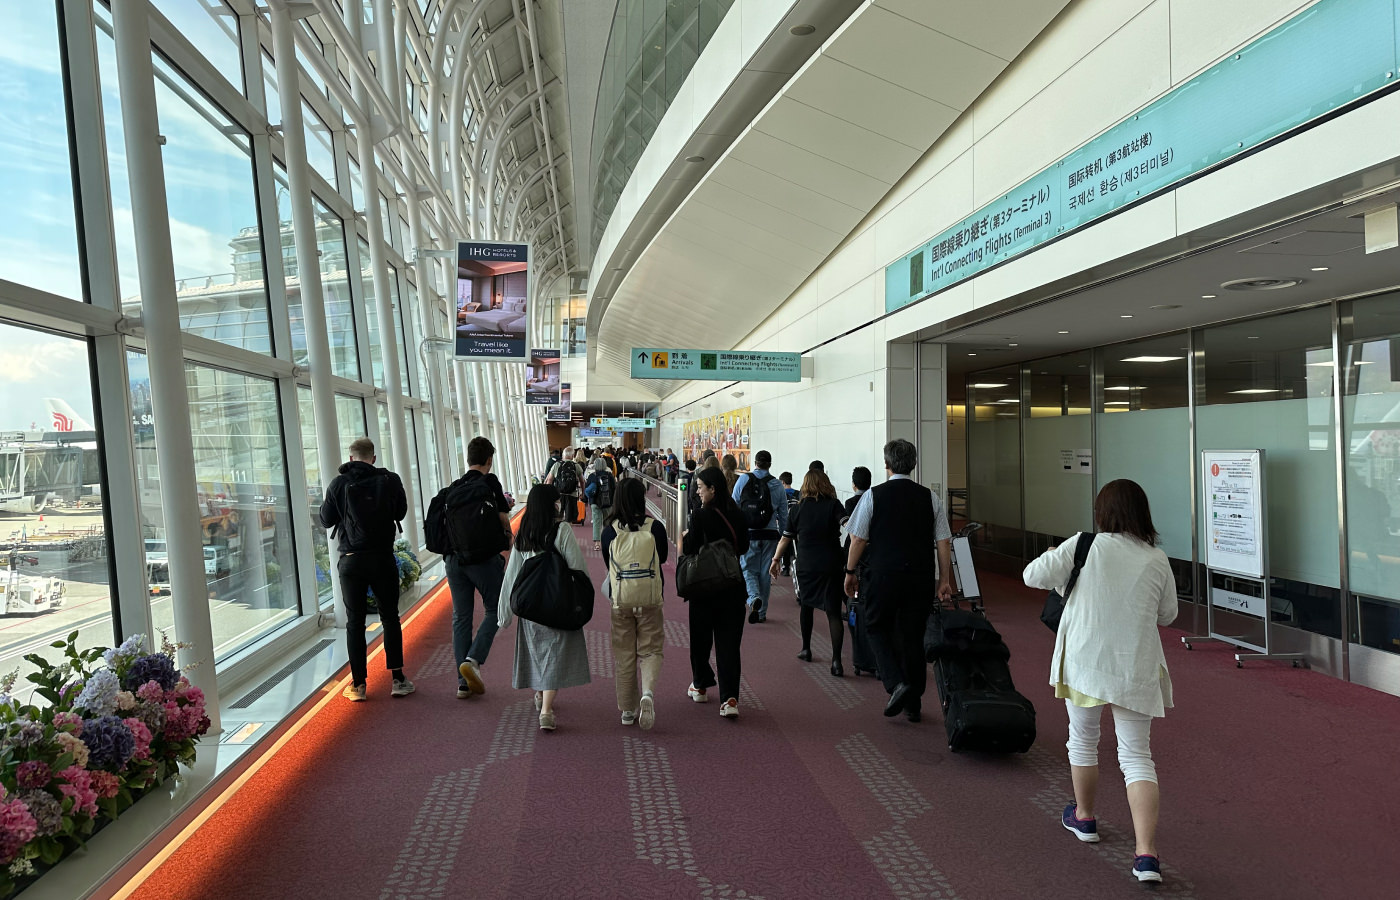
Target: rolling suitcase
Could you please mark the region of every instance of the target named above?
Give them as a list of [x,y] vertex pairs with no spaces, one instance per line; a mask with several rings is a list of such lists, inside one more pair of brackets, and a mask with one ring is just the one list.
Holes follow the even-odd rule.
[[859,600],[853,598],[848,601],[849,608],[848,619],[851,640],[853,673],[857,675],[864,673],[878,675],[875,656],[870,646],[863,616],[863,609]]

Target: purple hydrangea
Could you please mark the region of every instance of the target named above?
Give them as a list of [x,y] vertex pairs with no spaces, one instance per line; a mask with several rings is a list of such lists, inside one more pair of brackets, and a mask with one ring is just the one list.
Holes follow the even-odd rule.
[[173,661],[169,656],[163,653],[158,653],[139,658],[132,663],[125,677],[124,684],[127,690],[135,691],[149,681],[155,681],[166,691],[173,690],[178,680],[179,676]]
[[19,788],[32,789],[47,787],[53,776],[52,768],[45,762],[41,760],[32,760],[21,763],[16,770],[16,782]]
[[135,752],[135,738],[121,719],[114,716],[105,716],[100,718],[85,720],[81,739],[89,750],[89,769],[117,770],[126,764]]
[[50,836],[61,830],[63,815],[61,802],[47,791],[34,789],[17,792],[16,796],[25,802],[36,822],[37,836]]
[[119,680],[115,673],[107,669],[100,669],[89,677],[75,703],[76,707],[83,710],[96,717],[111,716],[116,710],[117,693],[122,689]]

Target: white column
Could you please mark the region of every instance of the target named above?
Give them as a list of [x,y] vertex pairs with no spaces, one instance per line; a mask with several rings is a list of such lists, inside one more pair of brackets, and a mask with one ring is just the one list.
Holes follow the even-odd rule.
[[[400,370],[400,356],[395,324],[397,313],[392,302],[394,287],[390,282],[384,250],[385,238],[380,208],[379,170],[375,163],[374,127],[372,117],[370,121],[356,123],[355,132],[366,206],[365,217],[379,332],[392,455],[408,499],[408,512],[404,523],[405,535],[415,548],[419,546],[416,489],[409,464],[411,456],[407,428],[407,413],[403,401],[405,373]],[[352,3],[346,6],[345,21],[352,37],[361,38],[361,6]],[[368,114],[372,107],[370,95],[362,79],[354,77],[353,100]]]
[[112,9],[120,98],[130,185],[154,423],[158,448],[157,458],[176,638],[186,646],[178,652],[179,662],[192,683],[205,691],[212,732],[221,731],[210,609],[205,575],[191,425],[173,260],[152,61],[147,0],[113,0]]

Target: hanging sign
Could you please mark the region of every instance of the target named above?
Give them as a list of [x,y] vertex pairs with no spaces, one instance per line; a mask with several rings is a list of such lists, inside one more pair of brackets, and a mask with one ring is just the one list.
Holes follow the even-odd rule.
[[637,379],[699,380],[708,381],[800,382],[802,377],[801,353],[790,352],[732,351],[656,348],[633,348],[631,354],[631,378]]
[[556,406],[560,404],[560,350],[532,349],[530,353],[530,361],[527,367],[525,401],[526,405]]
[[1265,571],[1266,538],[1263,499],[1263,450],[1234,451],[1204,450],[1201,454],[1204,483],[1204,506],[1206,530],[1206,565],[1213,570],[1254,578],[1263,578]]
[[527,350],[529,278],[529,244],[482,241],[466,241],[458,243],[455,358],[467,360],[529,362]]
[[546,412],[546,422],[565,423],[570,422],[572,413],[571,404],[571,383],[560,383],[560,404],[548,408]]

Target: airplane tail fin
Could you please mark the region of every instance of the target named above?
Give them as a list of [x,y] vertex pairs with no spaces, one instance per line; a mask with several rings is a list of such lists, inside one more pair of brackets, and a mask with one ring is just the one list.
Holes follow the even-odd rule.
[[59,398],[45,398],[45,403],[51,418],[52,430],[56,432],[95,431],[94,427],[84,419],[65,401]]

